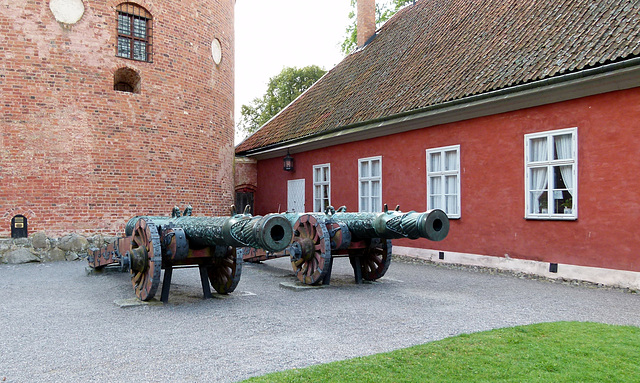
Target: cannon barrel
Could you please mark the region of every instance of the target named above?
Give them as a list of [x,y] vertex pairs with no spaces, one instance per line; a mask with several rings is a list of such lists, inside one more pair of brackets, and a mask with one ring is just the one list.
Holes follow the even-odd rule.
[[316,212],[310,213],[285,213],[281,215],[293,225],[294,236],[292,245],[284,252],[271,254],[255,250],[245,253],[243,259],[248,262],[255,262],[290,255],[293,269],[300,282],[307,284],[328,284],[331,278],[332,258],[340,256],[348,256],[354,270],[356,283],[360,283],[364,280],[375,280],[381,278],[389,267],[392,251],[392,239],[406,238],[411,239],[425,238],[432,241],[441,241],[447,237],[449,230],[449,219],[445,212],[437,209],[424,212],[401,212],[399,206],[391,212],[385,204],[383,213],[347,213],[344,206],[336,210],[331,206],[327,208],[325,213]]
[[262,248],[270,252],[277,252],[282,251],[290,245],[293,234],[292,224],[286,218],[279,214],[268,214],[264,216],[251,216],[247,214],[237,214],[230,217],[197,217],[193,216],[171,217],[147,216],[131,218],[124,229],[127,236],[131,235],[135,223],[142,217],[150,220],[159,227],[172,226],[183,230],[191,247],[200,248],[215,246],[224,246]]
[[432,241],[440,241],[447,237],[449,229],[449,220],[445,212],[439,209],[435,209],[421,213],[413,211],[405,213],[397,211],[388,211],[377,213],[353,213],[339,212],[332,215],[331,220],[344,223],[350,231],[353,238],[358,239],[377,238],[390,239],[407,238],[412,239],[425,238]]

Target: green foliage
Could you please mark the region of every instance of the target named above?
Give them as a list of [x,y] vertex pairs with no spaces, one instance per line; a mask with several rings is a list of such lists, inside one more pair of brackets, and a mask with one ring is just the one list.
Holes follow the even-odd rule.
[[303,68],[289,67],[284,68],[280,73],[269,80],[267,91],[262,98],[256,98],[248,105],[241,105],[241,116],[238,124],[238,128],[249,135],[257,130],[279,112],[288,105],[326,73],[325,70],[315,65],[311,65]]
[[556,322],[502,329],[473,334],[467,334],[401,350],[301,369],[296,369],[247,380],[249,382],[436,382],[636,382],[640,374],[640,328],[629,326],[617,326],[595,323],[571,322]]
[[[399,10],[403,7],[413,2],[415,0],[389,0],[385,2],[377,1],[376,4],[376,27],[379,28],[381,26]],[[347,27],[345,40],[341,43],[341,51],[346,55],[353,51],[357,47],[356,0],[351,0],[351,5],[352,9],[349,14],[350,21],[352,20],[351,24]]]

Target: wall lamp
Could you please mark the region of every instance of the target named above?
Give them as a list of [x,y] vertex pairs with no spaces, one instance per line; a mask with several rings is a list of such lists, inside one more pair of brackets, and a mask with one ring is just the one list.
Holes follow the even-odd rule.
[[294,161],[293,157],[290,156],[289,151],[287,151],[287,155],[284,157],[283,164],[283,169],[286,171],[294,171]]

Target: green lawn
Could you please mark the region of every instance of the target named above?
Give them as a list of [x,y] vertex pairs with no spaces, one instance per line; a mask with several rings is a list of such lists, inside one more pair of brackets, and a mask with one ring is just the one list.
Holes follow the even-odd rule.
[[640,382],[640,328],[636,327],[577,322],[555,322],[516,327],[458,336],[401,350],[301,369],[290,370],[250,379],[245,382],[429,382]]

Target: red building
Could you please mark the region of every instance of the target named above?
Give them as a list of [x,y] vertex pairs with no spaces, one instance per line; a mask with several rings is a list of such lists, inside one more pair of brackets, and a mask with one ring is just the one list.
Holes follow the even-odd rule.
[[[409,210],[444,209],[452,220],[449,235],[443,242],[394,240],[394,252],[445,262],[482,265],[564,278],[571,278],[636,288],[640,288],[640,166],[634,159],[640,152],[640,3],[621,0],[598,2],[589,0],[553,1],[417,1],[401,10],[356,51],[348,56],[299,98],[236,148],[236,155],[256,160],[255,209],[256,214],[287,210],[322,211],[327,205],[346,206],[351,211],[381,211],[383,203]],[[283,157],[289,154],[295,161],[294,171],[283,171]]]

